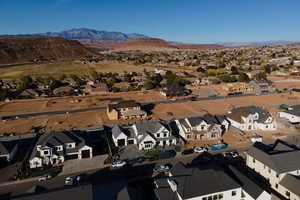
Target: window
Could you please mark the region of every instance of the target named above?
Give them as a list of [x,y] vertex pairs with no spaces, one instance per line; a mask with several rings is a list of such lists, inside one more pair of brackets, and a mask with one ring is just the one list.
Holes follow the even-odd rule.
[[164,133],[164,137],[167,137],[167,133]]
[[237,192],[236,194],[236,191],[232,191],[232,196],[236,196]]
[[264,166],[264,170],[266,168],[265,164]]
[[151,148],[151,144],[145,144],[145,148]]
[[278,184],[277,185],[276,183],[275,188],[278,189]]
[[286,193],[286,196],[290,197],[290,192],[288,191],[286,191],[285,195]]
[[207,200],[207,197],[203,197],[202,200]]
[[218,195],[214,195],[213,198],[213,200],[218,200]]
[[160,136],[159,132],[157,135],[157,138],[161,137]]
[[255,163],[255,159],[253,157],[253,163]]
[[191,135],[189,135],[191,134],[187,135],[187,139],[191,139]]
[[49,155],[49,151],[47,150],[45,150],[44,153],[44,155]]
[[222,200],[223,198],[223,194],[219,194],[219,200]]
[[268,172],[271,173],[271,169],[269,167]]
[[276,174],[276,177],[279,178],[279,174]]
[[205,126],[203,124],[201,127],[201,130],[204,130],[205,128]]
[[212,196],[210,196],[209,195],[208,200],[212,200]]

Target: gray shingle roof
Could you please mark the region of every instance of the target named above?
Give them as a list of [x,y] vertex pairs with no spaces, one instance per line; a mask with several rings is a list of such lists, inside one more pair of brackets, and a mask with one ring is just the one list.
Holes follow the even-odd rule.
[[242,186],[243,190],[247,192],[253,199],[257,199],[264,191],[264,189],[263,189],[255,183],[242,173],[234,167],[233,166],[229,166],[229,169],[233,172],[234,176],[238,179]]
[[288,146],[281,141],[277,141],[273,146],[272,148],[268,146],[261,143],[256,143],[252,146],[251,146],[247,152],[249,155],[263,163],[267,166],[274,170],[278,173],[282,173],[286,172],[293,171],[300,169],[300,156],[300,150],[294,149]]
[[286,174],[288,175],[285,175],[283,179],[281,180],[279,184],[283,186],[293,193],[299,196],[300,196],[300,177],[298,176],[293,175],[289,174]]
[[288,113],[296,116],[300,116],[300,105],[294,105],[296,106],[291,106],[289,107],[293,109],[291,110],[286,110],[280,112],[283,112]]
[[163,127],[167,129],[168,129],[168,126],[166,124],[159,120],[153,120],[151,121],[140,121],[135,123],[137,130],[139,135],[143,135],[147,133],[155,133],[157,132]]
[[259,116],[257,121],[261,123],[264,123],[271,115],[265,110],[259,107],[255,106],[248,106],[246,107],[241,107],[232,109],[230,113],[226,116],[229,118],[233,120],[238,122],[242,122],[242,115],[243,117],[247,117],[251,114],[259,113],[258,114]]
[[215,165],[203,165],[196,167],[189,168],[184,166],[182,163],[178,163],[172,168],[171,172],[173,176],[174,180],[177,184],[178,192],[182,198],[186,199],[209,194],[230,190],[236,189],[242,187],[238,183],[225,172],[224,169]]

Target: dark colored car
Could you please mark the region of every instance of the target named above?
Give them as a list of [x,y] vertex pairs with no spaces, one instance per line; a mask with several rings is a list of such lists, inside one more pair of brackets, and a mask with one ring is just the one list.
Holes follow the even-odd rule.
[[182,151],[182,155],[188,155],[194,153],[194,150],[192,149],[186,149]]

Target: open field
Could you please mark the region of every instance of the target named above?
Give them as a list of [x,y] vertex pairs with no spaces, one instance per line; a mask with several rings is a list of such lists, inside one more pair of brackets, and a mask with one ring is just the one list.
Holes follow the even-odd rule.
[[[141,72],[145,69],[149,71],[154,71],[155,67],[156,66],[138,65],[131,64],[112,62],[92,64],[84,64],[77,62],[65,62],[61,63],[39,64],[35,64],[16,66],[11,66],[0,68],[0,79],[14,79],[21,75],[29,75],[34,77],[43,76],[49,76],[58,77],[62,75],[77,75],[81,76],[83,75],[87,75],[90,69],[92,69],[98,72],[102,72],[123,73],[124,71],[131,72]],[[187,68],[181,67],[172,67],[158,67],[161,68],[166,69],[174,71],[191,71],[193,68],[185,67]]]

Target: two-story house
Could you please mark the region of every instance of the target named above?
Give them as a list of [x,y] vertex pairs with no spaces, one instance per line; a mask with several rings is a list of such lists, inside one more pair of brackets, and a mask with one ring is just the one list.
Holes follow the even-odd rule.
[[177,163],[170,171],[167,176],[155,179],[155,194],[158,200],[163,200],[167,199],[174,200],[241,200],[271,200],[271,195],[258,186],[233,167],[224,167],[213,164],[203,164],[200,166],[187,166],[182,163]]
[[277,129],[277,125],[275,120],[268,111],[260,107],[252,106],[246,106],[248,107],[243,107],[235,108],[228,112],[227,117],[226,115],[227,118],[230,122],[231,126],[244,131],[260,130],[269,131],[275,130]]
[[246,153],[246,165],[265,178],[270,183],[271,187],[283,196],[288,199],[295,200],[300,200],[300,150],[292,145],[282,141],[278,140],[274,144],[270,145],[266,145],[262,143],[256,143],[252,146],[249,149]]
[[86,145],[84,139],[71,132],[49,132],[44,134],[40,136],[32,152],[29,160],[30,168],[37,168],[42,167],[45,165],[50,165],[54,166],[61,165],[65,160],[69,159],[73,159],[92,158],[93,155],[92,148]]
[[300,121],[300,105],[296,105],[294,106],[290,106],[285,110],[281,110],[283,111],[278,112],[278,116],[281,118],[283,118],[287,120],[291,123],[299,123]]
[[176,144],[176,138],[172,134],[172,132],[167,123],[161,120],[152,120],[150,121],[139,121],[135,123],[130,126],[126,126],[114,125],[112,129],[112,137],[115,145],[119,147],[126,146],[129,144],[136,144],[139,150],[146,150],[151,149],[157,146],[164,146],[169,145]]
[[206,115],[202,115],[189,117],[178,119],[175,120],[176,125],[180,136],[186,140],[200,140],[217,139],[221,138],[223,134],[229,127],[229,123],[224,116],[215,116],[208,114],[204,114]]
[[118,103],[109,104],[107,108],[107,115],[110,120],[118,120],[123,119],[121,120],[136,119],[145,119],[147,116],[147,112],[146,112],[141,109],[141,105],[133,100],[130,100],[126,101],[122,101]]

